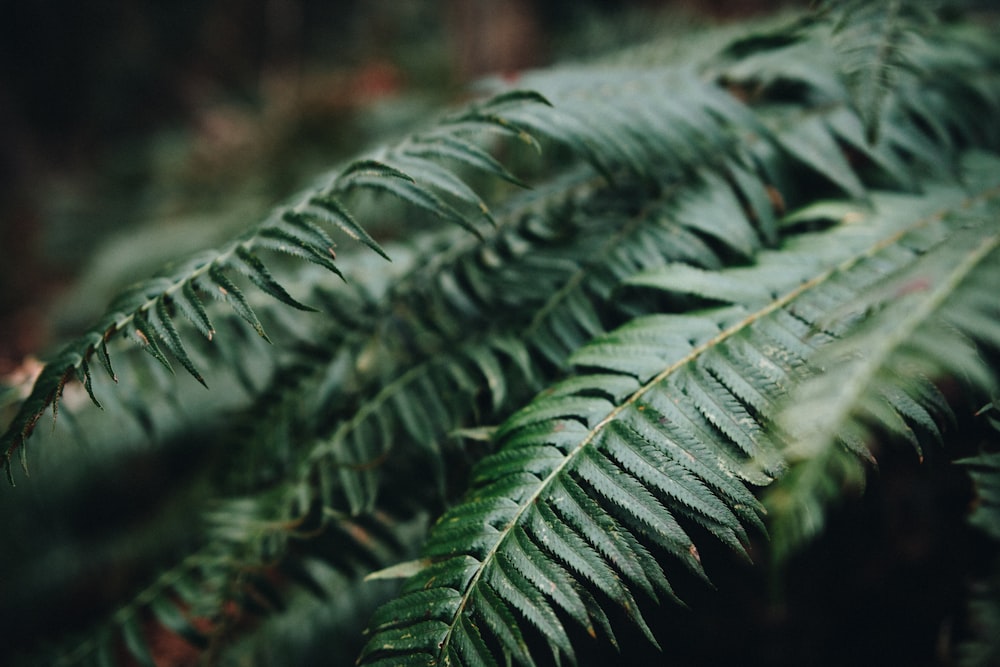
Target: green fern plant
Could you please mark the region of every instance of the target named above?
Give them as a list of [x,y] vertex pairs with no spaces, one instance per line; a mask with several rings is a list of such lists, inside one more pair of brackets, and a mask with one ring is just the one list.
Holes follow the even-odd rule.
[[[1000,260],[1000,131],[986,119],[1000,110],[1000,54],[985,30],[931,21],[888,2],[859,13],[844,5],[773,23],[751,34],[672,49],[644,48],[607,61],[524,74],[515,89],[485,81],[485,99],[329,173],[227,245],[178,264],[120,296],[99,323],[52,358],[0,441],[10,482],[42,416],[79,382],[93,403],[136,420],[143,435],[220,442],[188,485],[199,500],[198,519],[162,542],[166,560],[92,628],[27,657],[63,664],[155,663],[153,636],[173,632],[197,648],[203,662],[248,661],[345,591],[358,601],[333,622],[352,628],[363,609],[369,630],[354,634],[361,665],[476,665],[584,662],[588,640],[616,640],[625,618],[654,645],[670,646],[647,618],[655,600],[679,600],[690,579],[709,580],[701,553],[714,541],[743,556],[768,532],[779,563],[821,531],[828,506],[862,485],[881,450],[902,442],[940,449],[956,411],[996,394],[1000,312],[993,292]],[[157,389],[175,396],[172,359],[196,380],[245,397],[215,408],[183,392],[172,407],[157,405]],[[376,240],[361,224],[367,217],[396,216],[401,239]],[[90,440],[117,442],[101,419],[66,409]],[[997,471],[985,453],[976,474],[987,490]],[[337,233],[363,246],[334,251]],[[59,431],[30,451],[43,452],[62,437]],[[843,54],[869,53],[862,68]]]

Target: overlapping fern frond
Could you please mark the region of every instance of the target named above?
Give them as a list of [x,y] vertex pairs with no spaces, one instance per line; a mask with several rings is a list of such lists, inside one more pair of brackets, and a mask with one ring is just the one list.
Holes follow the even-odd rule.
[[[793,238],[779,251],[761,253],[753,267],[707,272],[679,263],[635,276],[629,284],[733,305],[697,313],[643,316],[579,349],[571,358],[581,374],[553,387],[502,425],[497,434],[499,451],[475,468],[470,496],[436,523],[424,552],[431,565],[408,582],[401,597],[375,616],[365,657],[372,664],[495,664],[485,647],[491,644],[523,664],[532,664],[524,635],[537,632],[557,655],[575,656],[562,623],[568,618],[593,634],[604,618],[593,596],[612,601],[644,627],[634,596],[639,591],[674,595],[659,559],[648,560],[652,550],[701,574],[698,551],[684,527],[697,525],[739,551],[748,529],[761,526],[760,509],[750,486],[766,484],[783,467],[772,421],[783,398],[807,366],[813,366],[844,327],[828,313],[855,306],[866,289],[879,285],[926,252],[928,240],[968,223],[967,198],[962,189],[933,189],[931,197],[873,196],[871,213],[825,232]],[[901,400],[888,407],[916,420],[935,421]],[[967,366],[942,361],[951,374]],[[984,195],[995,212],[995,187]],[[993,248],[973,253],[978,260]],[[880,413],[878,423],[893,421]]]
[[[905,72],[897,64],[900,25],[885,14],[887,28],[873,33],[864,15],[830,42],[831,23],[808,17],[775,32],[745,37],[693,62],[591,65],[523,74],[517,84],[532,93],[494,88],[494,96],[328,175],[233,243],[175,268],[123,298],[99,325],[55,358],[3,438],[7,470],[45,409],[76,376],[96,402],[90,365],[96,355],[113,377],[108,344],[123,331],[168,369],[170,356],[202,382],[202,362],[175,321],[179,313],[208,341],[233,319],[212,309],[205,294],[224,300],[258,332],[275,316],[297,343],[276,356],[266,387],[247,382],[253,402],[224,437],[229,444],[212,476],[215,500],[192,535],[190,553],[65,656],[99,662],[119,646],[140,662],[148,658],[144,617],[212,651],[236,632],[233,611],[281,606],[269,584],[287,577],[322,597],[325,585],[309,574],[311,561],[352,576],[405,560],[382,575],[413,574],[400,595],[375,612],[361,660],[368,665],[535,663],[546,644],[556,663],[581,657],[576,636],[616,638],[610,618],[625,616],[656,643],[644,616],[652,599],[677,597],[676,569],[704,580],[699,541],[711,538],[739,552],[768,529],[781,550],[818,527],[826,497],[860,475],[877,442],[900,438],[922,446],[937,439],[953,403],[933,383],[944,375],[966,377],[972,392],[989,391],[998,378],[975,354],[1000,342],[994,298],[1000,163],[992,152],[1000,137],[982,111],[1000,112],[996,47],[951,26],[938,26],[935,41],[908,41]],[[376,242],[355,220],[353,194],[391,194],[413,210],[456,224],[409,230],[400,242]],[[511,136],[544,150],[537,183],[492,205],[471,183],[482,175],[523,186],[483,133]],[[868,49],[877,44],[876,72],[860,72],[838,61],[837,47]],[[333,254],[329,224],[381,255]],[[449,504],[414,561],[422,530],[400,529]],[[267,260],[271,251],[289,253],[324,268],[294,270]],[[228,364],[240,369],[239,348],[217,340]],[[243,294],[241,275],[271,301]],[[321,310],[304,326],[296,310]],[[331,286],[331,271],[351,281]]]

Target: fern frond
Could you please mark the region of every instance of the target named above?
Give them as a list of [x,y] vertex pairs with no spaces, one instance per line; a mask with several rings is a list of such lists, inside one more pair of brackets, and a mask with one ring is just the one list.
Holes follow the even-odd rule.
[[877,142],[885,101],[904,68],[913,66],[909,53],[912,42],[919,40],[919,31],[934,20],[929,9],[918,4],[890,0],[885,2],[833,2],[828,9],[835,18],[832,28],[833,44],[842,64],[841,68],[855,108],[863,122],[868,143],[873,144]]
[[759,120],[734,98],[700,77],[690,68],[609,68],[605,71],[593,68],[578,70],[563,68],[553,73],[542,72],[525,75],[519,83],[540,92],[556,104],[553,109],[523,107],[513,112],[513,119],[537,134],[550,137],[571,148],[611,179],[621,170],[644,182],[660,183],[689,171],[692,165],[719,165],[734,152],[741,134],[752,131],[767,133]]
[[[368,397],[355,409],[344,409],[344,416],[327,435],[320,432],[297,477],[304,481],[320,475],[321,501],[325,507],[337,507],[343,493],[353,513],[372,507],[378,486],[377,480],[389,454],[399,457],[398,442],[411,442],[436,454],[439,440],[465,423],[485,394],[496,413],[524,395],[508,392],[507,385],[532,386],[524,381],[533,374],[529,348],[517,338],[504,336],[504,328],[515,330],[520,324],[507,315],[504,322],[491,322],[487,313],[498,312],[502,304],[519,303],[546,303],[541,310],[548,317],[583,323],[585,336],[601,332],[604,326],[593,311],[602,305],[577,291],[575,299],[564,299],[559,290],[549,299],[536,288],[542,278],[536,274],[531,281],[506,279],[506,272],[532,270],[540,264],[565,286],[578,287],[570,257],[595,257],[588,233],[565,236],[574,241],[569,247],[554,247],[551,259],[544,246],[533,253],[531,266],[520,266],[520,253],[503,261],[498,253],[490,264],[482,264],[483,251],[515,243],[531,243],[523,227],[504,224],[485,249],[473,247],[454,263],[455,282],[442,279],[450,274],[434,266],[435,285],[421,288],[428,265],[418,260],[418,268],[400,282],[400,291],[387,295],[382,310],[394,326],[386,331],[384,318],[376,317],[366,320],[372,328],[370,343],[361,338],[347,346],[346,359],[372,354],[363,348],[371,343],[386,351],[375,355],[387,360],[389,351],[412,346],[419,332],[419,351],[412,365],[404,365],[383,381],[384,368],[364,373],[376,380]],[[325,406],[345,400],[327,390],[315,397],[312,388],[297,401],[314,401]],[[686,215],[696,220],[721,212],[709,201],[707,205],[685,207]],[[526,342],[545,353],[553,347],[537,341],[530,324]],[[363,375],[353,378],[338,373],[336,386],[355,387]],[[468,328],[490,322],[482,336],[468,336]],[[542,231],[534,219],[525,217],[535,235]],[[671,256],[666,246],[654,265]],[[742,215],[736,205],[721,213]],[[414,314],[412,323],[399,315],[404,312]],[[283,388],[286,398],[298,395]],[[272,450],[285,435],[279,432]],[[459,292],[480,285],[467,295]],[[627,230],[636,225],[625,219]],[[301,379],[301,372],[295,368],[292,373]],[[489,272],[479,279],[472,274]],[[565,350],[557,363],[564,364]],[[264,405],[275,404],[265,397]],[[265,422],[274,428],[273,418]]]
[[[562,615],[593,633],[594,618],[581,598],[561,597],[579,589],[606,595],[644,628],[631,592],[653,582],[654,592],[674,596],[660,563],[640,578],[613,555],[664,551],[701,577],[701,565],[684,524],[695,523],[738,551],[748,526],[760,526],[759,506],[746,484],[766,484],[780,467],[767,425],[776,403],[795,379],[798,368],[815,356],[814,346],[827,343],[820,309],[813,318],[802,304],[847,300],[849,292],[832,278],[884,248],[892,248],[909,229],[916,235],[933,222],[944,196],[933,197],[909,201],[925,213],[918,219],[893,215],[891,202],[866,225],[841,224],[824,233],[793,238],[782,251],[760,253],[756,266],[713,274],[675,264],[634,277],[629,283],[736,305],[692,315],[653,315],[639,319],[581,348],[570,360],[585,374],[556,386],[505,422],[496,433],[500,451],[480,463],[473,475],[473,489],[463,503],[446,513],[433,529],[424,554],[435,563],[408,583],[390,615],[376,615],[363,659],[377,665],[426,653],[432,664],[491,664],[473,647],[496,641],[504,654],[528,665],[524,634],[537,631],[554,653],[572,659]],[[771,368],[772,375],[742,377],[737,383],[719,369],[739,355],[749,359],[741,368]],[[442,596],[433,617],[426,616],[428,591]],[[961,190],[952,187],[950,196],[956,208],[966,200]],[[626,588],[610,588],[597,581],[620,580]],[[573,559],[554,544],[575,545]],[[517,619],[516,631],[496,625]]]
[[985,453],[971,458],[963,459],[956,462],[967,468],[976,488],[977,502],[969,516],[969,523],[994,540],[1000,540],[1000,483],[1000,454],[994,453]]
[[[213,252],[206,253],[168,269],[158,277],[139,284],[119,297],[99,323],[52,358],[0,441],[8,478],[12,481],[11,459],[19,449],[23,459],[24,445],[45,409],[52,405],[54,414],[65,384],[78,376],[98,406],[91,388],[90,358],[99,355],[110,378],[115,378],[107,343],[119,332],[132,339],[172,372],[171,364],[160,348],[161,343],[200,383],[205,381],[185,350],[175,321],[179,313],[209,340],[216,334],[205,304],[206,295],[225,302],[262,337],[268,339],[259,318],[231,273],[241,274],[267,294],[299,310],[311,309],[295,300],[273,277],[259,255],[263,249],[300,257],[340,275],[334,252],[335,243],[325,228],[333,227],[385,257],[385,252],[357,222],[342,201],[357,189],[388,193],[479,235],[474,219],[443,200],[439,191],[475,208],[479,215],[489,214],[483,202],[453,173],[424,156],[463,160],[463,164],[508,178],[505,171],[483,157],[483,152],[452,141],[446,149],[436,150],[442,137],[462,138],[470,133],[492,128],[527,139],[527,135],[504,116],[508,110],[521,104],[546,103],[537,93],[509,92],[442,121],[441,127],[379,152],[382,161],[365,157],[322,179],[239,238]],[[393,163],[419,171],[417,181]]]
[[[244,542],[247,532],[274,548],[287,539],[308,535],[308,527],[297,524],[298,533],[272,521],[270,516],[259,515],[263,503],[241,499],[217,506],[208,516],[215,541],[202,546],[159,577],[103,623],[90,629],[85,638],[45,647],[45,663],[55,665],[104,665],[110,656],[120,652],[140,664],[151,663],[151,635],[171,633],[205,656],[217,651],[237,625],[254,620],[271,618],[297,595],[307,591],[314,600],[322,600],[333,594],[332,585],[343,586],[347,579],[359,580],[358,574],[410,555],[414,538],[426,521],[422,516],[408,522],[397,522],[384,515],[355,521],[339,517],[321,536],[313,535],[313,555],[287,557],[280,561],[262,562],[257,559],[258,546]],[[225,548],[228,541],[239,548]]]
[[[968,523],[984,534],[995,544],[1000,541],[1000,454],[995,450],[996,436],[1000,431],[1000,404],[995,400],[978,410],[976,416],[986,420],[993,439],[978,455],[955,462],[967,469],[975,490],[975,501],[967,518]],[[965,641],[958,647],[957,656],[962,667],[984,667],[996,661],[1000,654],[1000,642],[997,631],[1000,627],[1000,561],[994,559],[992,566],[981,579],[970,585],[971,593],[968,603],[969,627]]]
[[[969,603],[969,613],[971,617],[971,637],[959,646],[957,652],[957,662],[963,667],[988,667],[1000,659],[1000,642],[997,638],[1000,630],[1000,566],[995,563],[988,579],[975,583]],[[992,475],[996,476],[995,464],[986,464],[993,468]]]
[[864,483],[863,458],[872,458],[871,447],[881,434],[911,443],[922,457],[921,441],[941,438],[935,414],[941,406],[926,388],[927,382],[959,377],[977,394],[992,395],[999,380],[977,351],[977,344],[994,351],[1000,348],[997,305],[993,294],[998,273],[997,191],[994,187],[968,203],[964,210],[953,210],[917,229],[870,260],[879,267],[860,266],[844,273],[855,295],[824,316],[824,327],[838,330],[843,337],[809,362],[820,371],[796,387],[795,398],[778,413],[777,420],[791,439],[785,453],[792,470],[770,491],[775,549],[779,557],[813,535],[822,526],[823,506],[846,489]]
[[[735,162],[730,169],[740,169],[740,191],[712,172],[699,173],[682,198],[672,188],[640,212],[618,206],[621,187],[604,191],[572,178],[556,182],[552,192],[541,189],[514,203],[513,211],[497,213],[499,229],[485,244],[453,244],[447,257],[432,254],[400,282],[400,290],[387,294],[382,316],[369,320],[377,347],[387,352],[376,356],[387,360],[389,350],[419,348],[427,360],[397,371],[394,379],[377,383],[373,394],[339,424],[331,435],[321,435],[309,465],[331,465],[349,492],[353,512],[373,503],[378,469],[402,431],[406,440],[434,448],[434,441],[462,422],[476,401],[476,383],[467,379],[480,373],[486,378],[495,411],[504,401],[506,380],[499,371],[494,352],[467,333],[470,327],[488,327],[484,336],[508,345],[495,350],[529,373],[529,347],[535,349],[561,369],[572,350],[605,330],[608,307],[614,307],[613,288],[642,270],[678,259],[712,268],[721,264],[714,250],[698,235],[711,236],[714,244],[740,256],[750,256],[760,245],[756,217],[742,207],[739,197],[760,182]],[[558,215],[552,224],[541,223],[538,202],[549,201],[567,187],[586,196],[567,211],[568,220]],[[534,307],[535,315],[520,335],[516,312]],[[463,394],[469,395],[445,407],[439,398]],[[342,400],[325,394],[321,402],[326,405]],[[714,229],[709,220],[726,221],[722,230]],[[356,347],[347,357],[372,353]],[[384,317],[393,322],[393,331],[384,331]],[[323,498],[330,503],[332,488],[328,483]],[[516,340],[518,334],[528,341],[527,349]],[[490,314],[503,311],[502,323]],[[357,380],[340,380],[352,387]]]
[[[976,121],[978,112],[995,113],[1000,109],[996,95],[996,52],[976,35],[947,25],[936,27],[933,35],[919,40],[914,34],[928,27],[925,9],[906,5],[888,22],[890,31],[905,40],[905,63],[875,64],[873,70],[860,70],[839,58],[829,21],[791,29],[766,38],[761,42],[772,48],[733,48],[706,65],[706,73],[747,99],[750,107],[765,112],[762,119],[782,148],[852,196],[863,196],[862,176],[872,170],[894,186],[915,189],[919,172],[930,171],[940,176],[954,176],[956,147],[994,145],[998,135],[994,127]],[[841,46],[862,51],[873,30],[886,15],[887,3],[844,3],[832,3],[831,23],[859,21],[854,39],[847,39]],[[896,74],[892,85],[876,86],[873,93],[880,119],[872,119],[857,110],[860,103],[852,93],[850,82],[865,73],[884,71],[887,66]],[[783,191],[789,186],[775,174],[771,182]],[[848,8],[839,5],[858,6],[857,16]],[[878,121],[878,132],[871,123]]]
[[[734,191],[718,177],[704,172],[697,196],[679,206],[669,203],[643,214],[606,208],[620,196],[617,192],[594,188],[589,172],[581,172],[554,183],[553,187],[536,191],[496,215],[499,227],[495,236],[474,244],[448,239],[449,249],[444,255],[432,245],[426,259],[417,261],[419,268],[399,282],[401,289],[387,295],[382,312],[393,321],[395,332],[384,331],[384,325],[376,325],[373,332],[379,345],[439,356],[450,344],[472,349],[486,377],[500,380],[482,346],[468,345],[467,328],[489,322],[491,335],[520,326],[510,309],[528,310],[533,304],[541,304],[528,329],[528,339],[560,367],[574,346],[605,329],[600,312],[608,296],[606,287],[596,293],[591,283],[614,284],[633,271],[674,258],[712,266],[719,264],[714,252],[693,233],[713,233],[701,222],[708,214],[731,220],[726,234],[717,234],[716,242],[747,256],[760,244],[753,224],[744,213]],[[409,436],[425,444],[433,432],[439,436],[442,428],[418,427],[417,415],[441,413],[424,407],[401,410]],[[539,217],[552,215],[539,205],[565,207],[568,220],[559,215],[552,223],[542,223]],[[435,391],[425,391],[420,402],[452,391],[438,384]],[[404,371],[387,386],[403,387],[412,371]],[[623,231],[608,239],[608,214]],[[373,461],[383,455],[367,440],[370,454],[362,460]],[[631,246],[644,254],[633,258],[616,255]],[[564,195],[583,197],[581,203],[563,204]],[[500,324],[492,314],[504,308],[506,322]],[[466,373],[459,364],[451,364],[449,374]],[[368,405],[348,421],[358,424],[357,415],[370,412]],[[387,441],[394,428],[379,428]],[[503,393],[491,392],[496,407]],[[646,218],[664,218],[652,226]],[[753,180],[746,171],[744,187]],[[541,284],[552,285],[551,289],[538,290]],[[678,241],[686,241],[685,246],[674,247]],[[383,403],[376,398],[370,406]],[[526,358],[522,350],[514,355]]]

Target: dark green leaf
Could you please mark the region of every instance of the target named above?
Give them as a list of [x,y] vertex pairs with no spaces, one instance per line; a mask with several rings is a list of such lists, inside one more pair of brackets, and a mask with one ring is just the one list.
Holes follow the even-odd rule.
[[361,225],[356,222],[348,210],[335,198],[331,196],[320,196],[311,198],[309,203],[318,210],[317,213],[338,227],[352,238],[364,244],[386,259],[391,260],[382,247],[375,241]]
[[263,263],[249,250],[240,245],[236,250],[238,261],[237,267],[256,285],[263,291],[277,299],[297,309],[309,312],[317,312],[314,308],[302,304],[289,295],[285,289],[276,281]]
[[219,267],[213,267],[209,272],[209,277],[216,287],[220,296],[228,301],[238,315],[250,324],[261,337],[270,342],[259,320],[240,289]]

